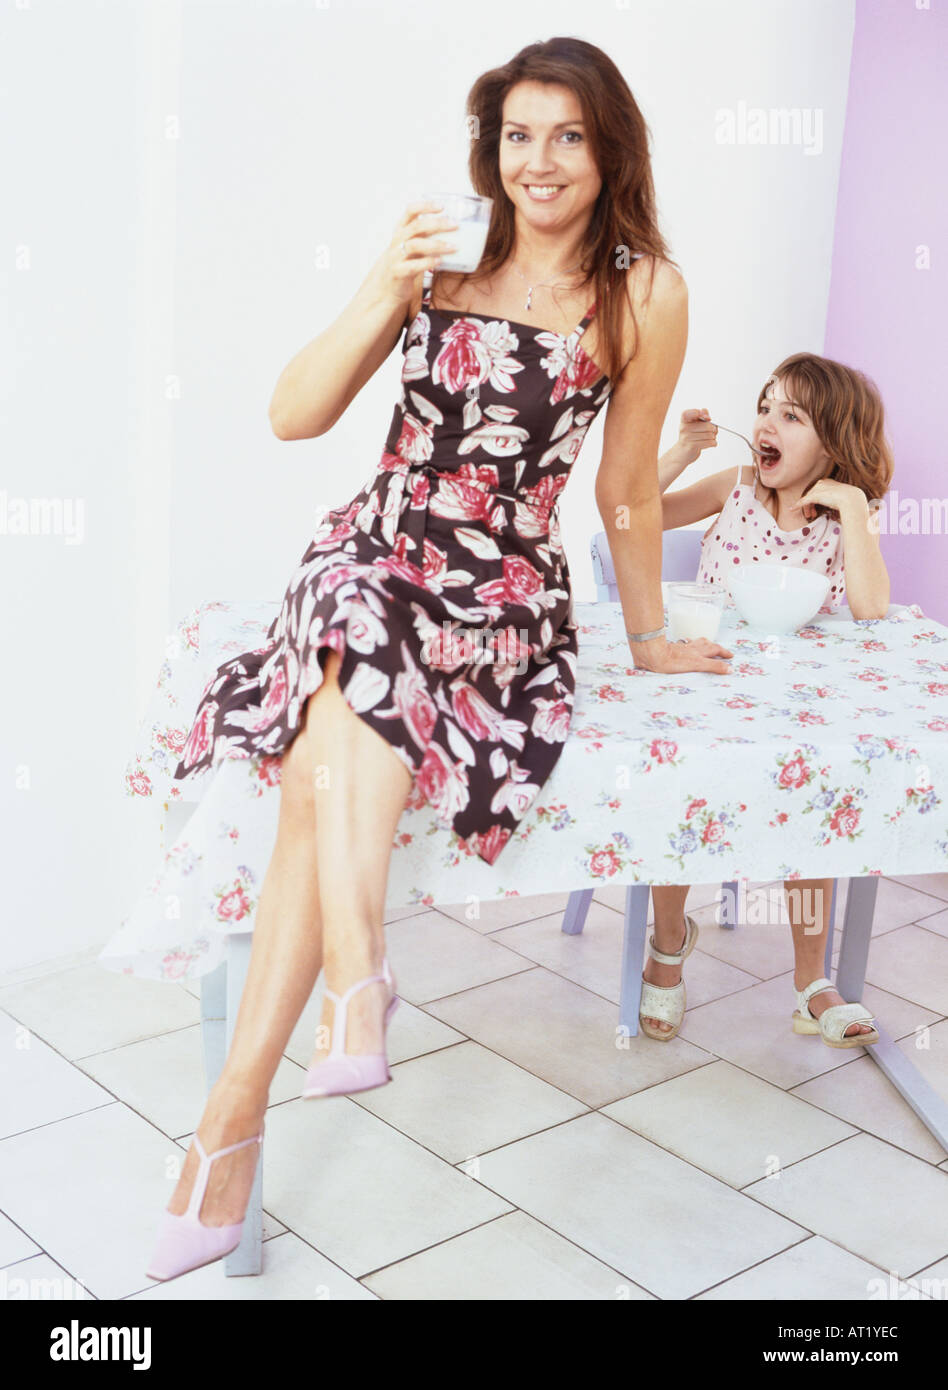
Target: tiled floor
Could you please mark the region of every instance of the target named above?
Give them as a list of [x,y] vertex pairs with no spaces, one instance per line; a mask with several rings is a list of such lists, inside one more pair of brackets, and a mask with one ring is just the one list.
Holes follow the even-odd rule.
[[[686,965],[689,1009],[680,1036],[669,1044],[623,1038],[616,1028],[623,890],[597,892],[581,937],[560,933],[564,896],[504,900],[471,920],[465,906],[399,913],[386,930],[403,1004],[392,1024],[389,1052],[396,1083],[363,1096],[311,1103],[298,1098],[321,1001],[321,983],[303,1013],[272,1086],[264,1161],[264,1270],[259,1277],[225,1279],[220,1262],[161,1286],[143,1275],[174,1168],[200,1115],[204,1090],[197,981],[179,985],[145,982],[105,971],[91,958],[0,980],[3,1074],[0,1144],[0,1295],[151,1299],[819,1299],[948,1296],[948,1156],[862,1049],[841,1051],[790,1031],[792,960],[788,926],[751,920],[729,933],[715,924],[715,884],[693,888],[688,905],[702,926],[698,946]],[[865,1001],[936,1089],[948,1096],[948,874],[880,882]],[[753,904],[780,901],[779,886],[752,885]]]

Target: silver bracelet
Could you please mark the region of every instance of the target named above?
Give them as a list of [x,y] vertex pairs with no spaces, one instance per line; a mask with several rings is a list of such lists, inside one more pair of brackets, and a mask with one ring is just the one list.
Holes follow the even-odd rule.
[[665,628],[663,627],[654,631],[642,633],[634,633],[627,632],[627,636],[630,641],[639,642],[651,640],[663,636],[665,632]]

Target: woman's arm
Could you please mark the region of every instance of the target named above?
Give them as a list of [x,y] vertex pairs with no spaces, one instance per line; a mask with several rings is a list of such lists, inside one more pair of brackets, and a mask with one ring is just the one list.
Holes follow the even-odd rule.
[[297,353],[280,374],[269,407],[269,418],[275,434],[283,440],[314,438],[325,433],[335,424],[361,389],[390,354],[404,328],[406,310],[425,270],[434,268],[440,255],[448,251],[455,222],[433,211],[434,202],[411,204],[395,229],[391,243],[373,267],[349,304],[329,327]]
[[[627,280],[639,328],[638,351],[619,376],[607,407],[602,458],[596,477],[595,494],[611,551],[626,630],[635,633],[663,629],[664,619],[661,579],[663,513],[658,474],[658,450],[661,430],[683,362],[687,339],[687,287],[678,272],[665,262],[657,262],[649,302],[644,304],[643,285],[647,258],[642,257],[630,269]],[[655,671],[698,670],[728,673],[728,663],[711,657],[729,653],[714,643],[669,644],[663,636],[648,641],[629,643],[636,666]]]

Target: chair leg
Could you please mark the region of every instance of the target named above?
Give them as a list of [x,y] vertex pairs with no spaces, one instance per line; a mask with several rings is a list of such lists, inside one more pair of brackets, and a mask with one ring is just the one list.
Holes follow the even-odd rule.
[[[265,1143],[260,1145],[260,1154],[246,1212],[241,1243],[224,1260],[226,1277],[260,1274],[262,1267],[262,1186]],[[245,932],[228,935],[227,943],[226,984],[226,1016],[227,1020],[226,1045],[229,1050],[250,958],[252,934]]]
[[838,880],[834,879],[829,914],[826,936],[826,943],[824,961],[824,976],[831,979],[834,932],[836,917]]
[[225,960],[214,970],[201,978],[200,1012],[206,1087],[209,1092],[215,1084],[223,1067],[227,1048],[226,1029],[227,1006],[226,998],[227,964]]
[[567,934],[580,934],[583,929],[589,906],[593,896],[593,889],[575,890],[570,894],[567,906],[565,910],[561,930]]
[[639,1017],[650,889],[649,884],[632,884],[627,887],[625,909],[623,947],[621,971],[619,1020],[621,1028],[631,1036],[637,1036],[639,1031]]
[[737,927],[739,916],[739,892],[740,886],[738,881],[729,881],[722,884],[722,892],[718,917],[718,923],[721,928],[733,930]]

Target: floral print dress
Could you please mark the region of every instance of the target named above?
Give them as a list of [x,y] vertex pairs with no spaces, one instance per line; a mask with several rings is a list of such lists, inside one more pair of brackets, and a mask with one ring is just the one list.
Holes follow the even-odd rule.
[[283,753],[301,728],[305,700],[320,687],[329,651],[340,655],[339,687],[352,710],[383,737],[412,774],[415,804],[431,803],[441,825],[452,828],[466,849],[492,865],[556,766],[568,733],[575,689],[577,646],[569,572],[560,537],[558,501],[587,432],[612,386],[581,346],[595,303],[568,337],[490,315],[435,309],[428,271],[420,310],[404,331],[401,387],[380,461],[353,501],[326,512],[294,572],[264,645],[219,665],[202,693],[174,779],[198,778],[224,759]]

